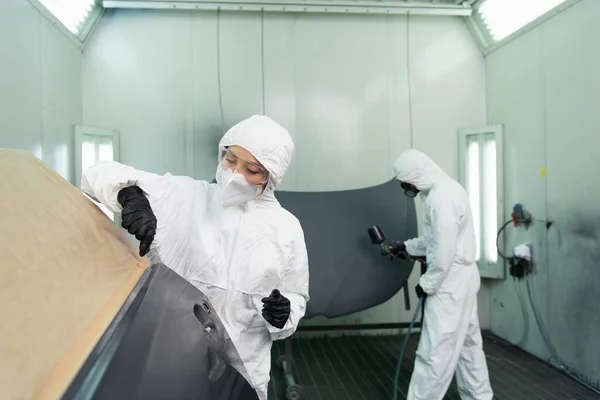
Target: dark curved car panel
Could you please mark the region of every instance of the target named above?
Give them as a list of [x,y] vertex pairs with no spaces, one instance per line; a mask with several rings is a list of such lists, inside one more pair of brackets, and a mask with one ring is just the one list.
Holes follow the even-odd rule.
[[298,218],[304,231],[309,260],[310,282],[309,290],[310,300],[307,306],[306,317],[323,316],[330,318],[342,316],[370,308],[387,301],[404,286],[412,270],[412,263],[383,257],[378,249],[371,244],[367,231],[371,226],[379,224],[390,240],[405,240],[417,236],[417,224],[414,201],[406,196],[396,179],[380,185],[355,190],[324,192],[294,192],[278,191],[276,195],[282,206]]
[[232,364],[242,365],[240,358],[221,322],[203,293],[164,265],[157,264],[147,269],[121,309],[63,396],[64,400],[70,399],[117,400],[161,400],[168,399],[187,400],[258,400],[256,393]]

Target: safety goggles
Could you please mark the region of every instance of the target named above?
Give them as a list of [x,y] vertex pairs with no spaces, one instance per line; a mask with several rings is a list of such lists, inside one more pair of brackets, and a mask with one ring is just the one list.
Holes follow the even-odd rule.
[[410,198],[414,198],[419,192],[419,191],[414,185],[404,182],[400,182],[401,186],[401,187],[404,191],[405,195]]
[[225,169],[237,170],[245,176],[247,181],[253,184],[264,184],[268,182],[269,174],[265,168],[255,162],[243,158],[237,154],[223,146],[220,150],[222,167]]

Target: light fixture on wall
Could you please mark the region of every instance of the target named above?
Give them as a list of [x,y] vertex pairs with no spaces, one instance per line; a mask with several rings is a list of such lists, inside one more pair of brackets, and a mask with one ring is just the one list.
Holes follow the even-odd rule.
[[502,151],[503,135],[503,129],[501,125],[488,126],[462,129],[459,132],[459,178],[461,183],[466,189],[471,207],[476,239],[476,256],[482,277],[500,279],[505,278],[503,260],[499,259],[496,244],[496,239],[498,227],[503,221],[503,155]]
[[[75,157],[76,187],[81,188],[81,176],[86,169],[101,161],[119,161],[119,146],[120,132],[117,130],[109,130],[98,128],[77,125],[75,128]],[[115,220],[114,214],[102,204],[98,203],[91,198],[110,219]]]

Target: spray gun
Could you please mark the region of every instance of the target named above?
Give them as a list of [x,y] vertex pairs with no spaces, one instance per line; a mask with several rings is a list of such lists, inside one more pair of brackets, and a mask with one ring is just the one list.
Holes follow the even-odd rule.
[[421,263],[425,265],[426,261],[424,256],[412,256],[405,251],[404,243],[399,241],[389,242],[386,237],[382,229],[377,225],[376,225],[368,229],[369,236],[373,245],[379,245],[381,248],[381,252],[383,256],[390,256],[391,259],[398,258],[405,260],[419,261]]

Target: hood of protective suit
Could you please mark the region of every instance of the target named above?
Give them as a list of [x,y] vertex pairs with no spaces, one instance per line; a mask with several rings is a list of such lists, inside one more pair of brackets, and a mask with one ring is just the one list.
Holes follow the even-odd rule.
[[411,184],[421,191],[428,192],[434,185],[448,176],[437,164],[421,151],[414,149],[408,149],[401,154],[396,160],[393,166],[394,173],[397,180]]
[[[228,130],[219,143],[219,148],[230,146],[241,146],[247,150],[266,168],[269,173],[269,183],[265,191],[272,191],[282,180],[292,160],[294,151],[294,144],[290,134],[285,128],[267,116],[259,115],[255,115],[240,122]],[[217,182],[220,182],[220,174],[218,170],[217,175]]]

